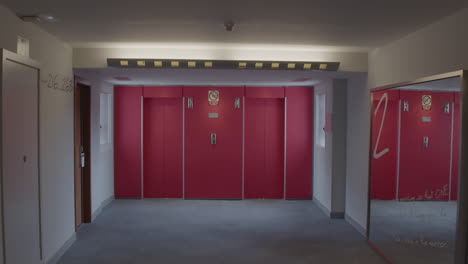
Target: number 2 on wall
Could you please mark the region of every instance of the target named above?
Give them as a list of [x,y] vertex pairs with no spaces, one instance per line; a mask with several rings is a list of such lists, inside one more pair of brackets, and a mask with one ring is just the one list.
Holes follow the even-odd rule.
[[388,105],[388,93],[384,93],[377,106],[375,110],[374,115],[375,117],[378,112],[382,103],[382,102],[386,101],[385,102],[382,119],[381,123],[380,128],[375,146],[373,154],[374,159],[378,159],[382,157],[384,155],[389,152],[389,148],[384,148],[381,152],[377,153],[377,149],[378,149],[382,132],[386,116],[387,109]]

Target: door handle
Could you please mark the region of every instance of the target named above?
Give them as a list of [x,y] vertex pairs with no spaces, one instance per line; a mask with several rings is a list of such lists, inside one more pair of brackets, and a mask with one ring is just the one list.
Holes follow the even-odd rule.
[[239,109],[240,107],[240,98],[238,97],[236,97],[234,101],[234,105],[235,109]]
[[188,97],[187,104],[187,108],[189,109],[193,109],[193,97]]
[[211,136],[211,144],[214,145],[217,143],[217,137],[216,133],[212,133]]
[[427,137],[423,137],[423,144],[425,149],[427,149],[429,146],[429,138]]
[[83,152],[81,152],[80,157],[80,167],[83,168],[85,167],[85,153]]

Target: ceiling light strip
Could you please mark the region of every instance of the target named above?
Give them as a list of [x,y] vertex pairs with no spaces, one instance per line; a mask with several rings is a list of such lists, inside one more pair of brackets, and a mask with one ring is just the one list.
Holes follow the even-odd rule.
[[299,62],[293,61],[255,61],[219,60],[185,60],[163,59],[140,59],[118,58],[109,58],[107,61],[108,67],[119,68],[155,68],[200,69],[241,69],[264,70],[286,70],[309,71],[338,71],[341,62],[306,61]]

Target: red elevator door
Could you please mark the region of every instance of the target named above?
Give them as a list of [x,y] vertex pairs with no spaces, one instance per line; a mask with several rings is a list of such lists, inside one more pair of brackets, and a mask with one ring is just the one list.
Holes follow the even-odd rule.
[[[401,91],[402,110],[401,125],[400,167],[399,188],[399,199],[432,200],[448,200],[449,196],[451,135],[452,109],[447,112],[445,111],[446,104],[452,105],[453,99],[453,93],[431,92],[407,91]],[[405,109],[405,102],[407,102],[407,109]]]
[[279,199],[284,198],[284,99],[274,98],[246,98],[245,131],[245,184],[244,189],[246,199]]
[[[242,121],[243,117],[242,100],[244,91],[244,87],[184,87],[185,113],[185,198],[190,199],[242,199]],[[238,107],[235,106],[238,99]]]
[[182,198],[182,98],[145,98],[143,115],[144,125],[144,140],[143,144],[144,160],[143,164],[144,170],[144,198]]
[[141,181],[141,119],[142,87],[136,87],[116,86],[114,92],[114,113],[115,117],[114,128],[115,133],[114,138],[115,143],[114,160],[115,180],[114,178],[115,198],[142,198]]

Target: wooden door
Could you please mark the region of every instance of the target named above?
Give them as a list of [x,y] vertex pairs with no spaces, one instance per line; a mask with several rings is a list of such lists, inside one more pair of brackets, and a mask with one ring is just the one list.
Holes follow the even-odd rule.
[[77,230],[83,222],[88,223],[92,221],[91,180],[91,87],[78,83],[75,85],[74,100],[74,172],[75,194],[75,227]]

